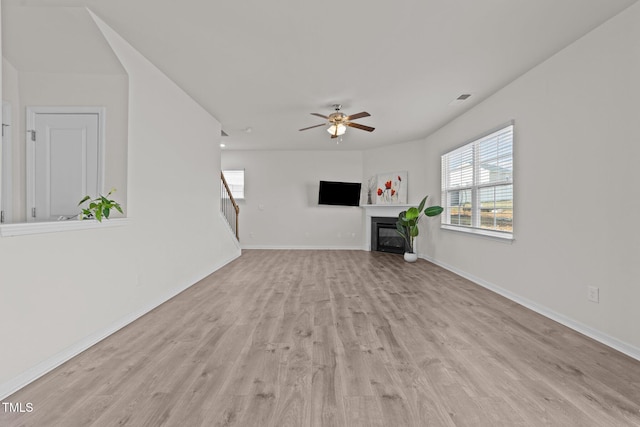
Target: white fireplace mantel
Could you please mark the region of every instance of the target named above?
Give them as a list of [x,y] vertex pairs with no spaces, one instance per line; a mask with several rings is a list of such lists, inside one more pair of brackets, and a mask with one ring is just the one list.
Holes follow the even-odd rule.
[[360,207],[364,209],[366,214],[365,241],[367,250],[371,251],[371,217],[396,217],[402,212],[415,205],[403,204],[374,204],[372,205],[361,205]]
[[369,205],[360,205],[365,210],[367,217],[374,216],[393,216],[398,217],[399,213],[413,206],[408,204],[373,204]]

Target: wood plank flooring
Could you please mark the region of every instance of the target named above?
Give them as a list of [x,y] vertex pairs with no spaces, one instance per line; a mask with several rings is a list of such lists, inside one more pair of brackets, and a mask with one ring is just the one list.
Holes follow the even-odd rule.
[[640,363],[423,260],[408,265],[397,255],[356,251],[277,251],[245,250],[242,257],[3,401],[33,403],[33,413],[13,414],[0,410],[0,426],[492,426],[640,426]]

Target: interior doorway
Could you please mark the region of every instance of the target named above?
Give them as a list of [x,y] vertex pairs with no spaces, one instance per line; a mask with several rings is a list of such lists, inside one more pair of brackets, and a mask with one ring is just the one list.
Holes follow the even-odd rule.
[[78,202],[86,195],[95,197],[102,192],[103,173],[104,123],[104,109],[100,107],[27,107],[26,125],[27,161],[27,197],[28,205],[27,220],[31,222],[38,221],[53,221],[74,218],[79,212]]

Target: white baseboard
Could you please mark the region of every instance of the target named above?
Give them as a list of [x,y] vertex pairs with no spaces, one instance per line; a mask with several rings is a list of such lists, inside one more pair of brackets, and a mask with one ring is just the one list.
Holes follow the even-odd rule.
[[485,288],[563,325],[584,335],[640,361],[640,348],[634,346],[617,339],[591,327],[552,310],[526,298],[520,296],[475,276],[450,265],[439,261],[420,253],[419,257],[433,263],[473,282]]
[[246,249],[250,250],[252,249],[275,250],[360,250],[364,250],[362,246],[288,246],[266,245],[249,245],[241,244],[242,249]]
[[180,286],[172,289],[140,309],[115,322],[102,330],[97,331],[71,346],[47,359],[10,380],[0,384],[0,400],[4,399],[17,391],[32,382],[111,335],[175,296],[187,289],[240,256],[240,251],[226,260],[217,264],[201,277],[195,277],[188,280]]

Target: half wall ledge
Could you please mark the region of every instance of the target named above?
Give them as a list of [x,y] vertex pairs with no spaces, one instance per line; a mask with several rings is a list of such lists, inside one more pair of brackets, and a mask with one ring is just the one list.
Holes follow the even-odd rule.
[[101,223],[96,220],[74,220],[64,221],[42,222],[7,224],[0,225],[0,237],[12,237],[24,235],[29,235],[50,233],[93,229],[119,227],[124,226],[128,224],[129,218],[114,218],[103,220]]

